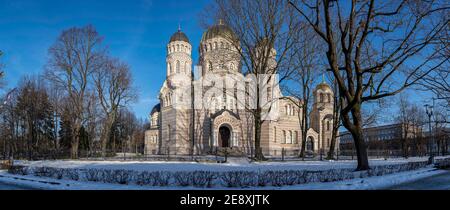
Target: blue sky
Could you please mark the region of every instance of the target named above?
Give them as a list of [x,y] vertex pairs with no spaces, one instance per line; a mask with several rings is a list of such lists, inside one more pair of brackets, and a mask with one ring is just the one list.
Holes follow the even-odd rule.
[[197,47],[203,31],[199,24],[198,15],[211,0],[180,1],[172,0],[84,0],[0,0],[0,48],[5,54],[2,60],[6,67],[6,80],[9,87],[15,86],[20,77],[29,74],[37,74],[41,72],[48,59],[47,53],[48,49],[54,42],[62,30],[76,26],[94,25],[98,31],[104,38],[104,42],[109,48],[112,55],[121,59],[131,65],[135,84],[139,90],[139,102],[131,106],[139,117],[145,117],[156,102],[159,89],[165,78],[165,67],[166,46],[171,35],[176,32],[180,23],[183,31],[189,36],[194,48],[193,52],[195,61],[197,60]]
[[[21,76],[40,73],[47,61],[47,50],[63,30],[71,27],[92,24],[104,38],[104,42],[109,48],[112,55],[126,62],[131,66],[135,84],[139,91],[139,101],[131,106],[138,117],[146,118],[151,108],[158,103],[157,96],[160,88],[165,78],[166,68],[165,60],[167,44],[171,35],[177,31],[179,23],[182,29],[189,37],[193,46],[193,58],[196,63],[198,59],[198,46],[204,29],[199,26],[199,14],[212,0],[120,0],[32,0],[0,0],[0,49],[6,54],[2,60],[6,66],[6,79],[9,87],[15,87]],[[429,94],[419,92],[409,91],[409,94],[414,101],[421,102],[429,98]]]

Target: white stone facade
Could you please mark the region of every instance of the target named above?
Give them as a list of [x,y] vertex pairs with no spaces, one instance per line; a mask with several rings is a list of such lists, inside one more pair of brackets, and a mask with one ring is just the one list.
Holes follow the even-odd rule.
[[[241,73],[240,55],[230,42],[235,35],[224,23],[219,23],[204,33],[200,46],[199,70],[197,78],[193,78],[192,47],[186,35],[179,30],[172,36],[167,48],[167,77],[160,91],[160,104],[153,109],[151,115],[151,129],[146,132],[145,149],[146,154],[175,155],[201,155],[214,154],[218,149],[229,148],[234,154],[249,155],[254,154],[254,131],[253,118],[246,108],[242,108],[243,101],[238,100],[237,96],[239,91],[236,83],[226,81],[231,76],[246,78],[250,77]],[[261,146],[266,156],[281,156],[284,149],[286,155],[296,155],[301,150],[301,135],[299,117],[302,113],[298,105],[302,103],[293,97],[288,98],[283,96],[274,77],[265,88],[263,96],[267,98],[268,105],[262,106],[265,113],[267,120],[263,123],[261,131]],[[308,138],[307,149],[316,153],[321,149],[328,150],[331,137],[333,105],[333,93],[328,85],[323,83],[317,87],[313,94],[315,99],[312,112],[310,114],[311,126],[307,134]],[[219,92],[224,92],[222,96],[211,89],[216,87],[208,81],[207,77],[213,77],[215,81],[224,81]],[[200,100],[209,106],[198,108],[194,104]],[[273,58],[272,64],[277,65]],[[277,51],[273,50],[274,57]]]

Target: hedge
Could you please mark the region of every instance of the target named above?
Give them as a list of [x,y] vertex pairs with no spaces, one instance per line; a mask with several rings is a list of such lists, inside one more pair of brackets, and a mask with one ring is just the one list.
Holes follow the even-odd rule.
[[[366,171],[355,172],[351,169],[334,169],[317,171],[309,170],[275,170],[253,171],[238,170],[217,172],[213,171],[158,171],[154,172],[125,170],[95,169],[78,169],[42,167],[14,166],[8,170],[10,174],[25,175],[32,175],[40,177],[45,177],[78,181],[82,181],[99,182],[125,185],[130,184],[134,184],[142,186],[174,186],[185,187],[190,186],[202,188],[209,188],[218,186],[232,188],[242,188],[272,186],[278,187],[318,182],[332,182],[366,177],[379,176],[406,171],[416,170],[427,166],[427,160],[420,162],[412,162],[401,164],[373,166],[370,170]],[[448,162],[450,158],[446,160],[441,160]]]

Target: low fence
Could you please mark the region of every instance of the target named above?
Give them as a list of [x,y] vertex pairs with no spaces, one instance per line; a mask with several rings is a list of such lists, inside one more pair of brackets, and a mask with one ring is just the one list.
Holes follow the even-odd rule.
[[[158,186],[163,187],[167,186],[182,187],[190,186],[204,188],[220,187],[235,188],[261,187],[270,186],[277,186],[275,187],[303,184],[317,182],[330,182],[384,175],[401,172],[415,170],[426,167],[429,163],[426,161],[418,161],[398,164],[373,166],[370,170],[357,172],[349,168],[322,170],[318,171],[310,170],[274,170],[252,171],[243,170],[225,171],[146,171],[120,170],[94,169],[55,168],[49,167],[32,167],[16,165],[11,167],[8,171],[12,174],[21,175],[31,175],[41,177],[47,177],[57,179],[65,179],[77,181],[100,182],[105,183],[126,185],[131,184],[146,186]],[[450,161],[449,157],[444,161]]]

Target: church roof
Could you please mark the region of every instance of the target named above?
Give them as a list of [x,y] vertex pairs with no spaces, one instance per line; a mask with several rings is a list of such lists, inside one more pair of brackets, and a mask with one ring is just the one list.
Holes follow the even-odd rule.
[[203,42],[210,39],[217,37],[222,37],[227,39],[236,40],[237,40],[237,37],[233,30],[222,21],[224,20],[219,20],[219,23],[211,27],[203,34],[202,39],[201,41]]
[[321,90],[325,90],[327,89],[331,90],[331,87],[326,83],[325,79],[325,75],[322,75],[322,83],[319,84],[316,88],[316,90],[323,89]]
[[186,34],[184,33],[179,29],[178,31],[171,36],[170,41],[170,42],[179,41],[183,41],[189,43],[190,43],[190,42]]
[[331,87],[326,83],[322,83],[318,85],[317,88],[318,89],[331,89]]
[[161,111],[161,106],[162,105],[158,104],[154,106],[152,110],[150,115],[154,115],[153,114]]

